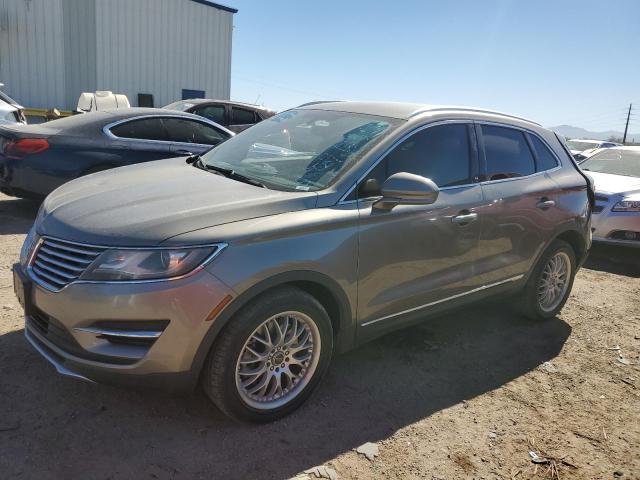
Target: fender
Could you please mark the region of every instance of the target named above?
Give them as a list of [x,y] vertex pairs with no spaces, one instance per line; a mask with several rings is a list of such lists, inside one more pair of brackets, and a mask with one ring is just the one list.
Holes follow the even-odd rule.
[[281,273],[263,280],[249,288],[233,299],[231,303],[216,317],[199,346],[191,366],[190,371],[197,380],[208,354],[218,335],[238,311],[257,296],[275,287],[298,282],[305,282],[319,285],[329,291],[338,306],[339,314],[337,319],[338,325],[338,331],[335,340],[335,352],[343,352],[355,346],[355,323],[352,312],[351,304],[346,294],[336,281],[324,274],[313,271],[306,271],[302,270]]
[[[576,271],[580,268],[586,259],[588,252],[588,242],[584,240],[584,233],[579,230],[576,225],[569,225],[565,224],[564,228],[560,229],[555,234],[537,253],[535,259],[532,264],[532,266],[526,274],[524,279],[521,281],[524,286],[528,281],[540,258],[552,243],[557,239],[567,233],[576,234],[582,243],[581,247],[581,251],[575,251],[577,266]],[[575,247],[570,240],[569,242],[575,250]]]

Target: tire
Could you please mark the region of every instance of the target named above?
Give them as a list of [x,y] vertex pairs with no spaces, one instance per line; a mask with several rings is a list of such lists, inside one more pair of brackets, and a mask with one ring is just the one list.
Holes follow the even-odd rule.
[[[524,289],[523,296],[520,300],[522,313],[530,319],[540,321],[553,318],[561,311],[571,292],[577,268],[575,253],[571,245],[564,241],[558,239],[553,241],[538,261]],[[570,270],[566,273],[563,285],[552,300],[548,297],[544,297],[544,292],[548,290],[543,287],[545,280],[549,275],[549,267],[553,273],[554,267],[551,261],[565,263]],[[556,276],[563,276],[556,273]]]
[[[333,349],[333,332],[330,319],[326,311],[317,299],[300,289],[293,287],[279,287],[255,298],[234,316],[215,341],[207,358],[201,379],[204,390],[216,406],[228,416],[237,420],[261,423],[273,421],[291,413],[303,404],[320,382],[330,363]],[[284,338],[278,335],[278,331],[285,331]],[[266,383],[260,391],[250,393]],[[277,385],[281,385],[282,391],[277,390]]]

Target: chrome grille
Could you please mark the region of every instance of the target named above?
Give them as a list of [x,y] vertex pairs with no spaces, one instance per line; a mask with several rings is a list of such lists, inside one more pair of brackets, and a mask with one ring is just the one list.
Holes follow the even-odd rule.
[[44,238],[39,246],[30,266],[31,275],[35,281],[49,290],[58,291],[79,278],[86,268],[94,261],[97,256],[106,250],[106,248],[78,244],[50,238]]

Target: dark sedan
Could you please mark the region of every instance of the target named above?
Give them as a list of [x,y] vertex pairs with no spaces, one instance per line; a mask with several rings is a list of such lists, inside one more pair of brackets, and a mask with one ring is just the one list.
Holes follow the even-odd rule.
[[160,109],[131,108],[99,111],[65,118],[35,125],[0,126],[0,191],[8,195],[18,197],[43,197],[67,181],[95,172],[121,166],[167,158],[202,153],[234,135],[231,131],[204,118],[187,113]]
[[273,116],[276,112],[260,106],[239,102],[225,100],[205,99],[189,99],[177,101],[162,108],[187,112],[201,116],[221,125],[224,125],[232,131],[238,133],[248,128],[253,125]]

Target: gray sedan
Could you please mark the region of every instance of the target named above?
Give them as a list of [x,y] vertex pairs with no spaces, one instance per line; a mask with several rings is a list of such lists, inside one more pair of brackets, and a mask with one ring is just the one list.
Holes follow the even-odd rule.
[[591,176],[595,183],[596,199],[592,220],[593,242],[640,247],[640,147],[617,147],[600,151],[580,164],[581,168]]

